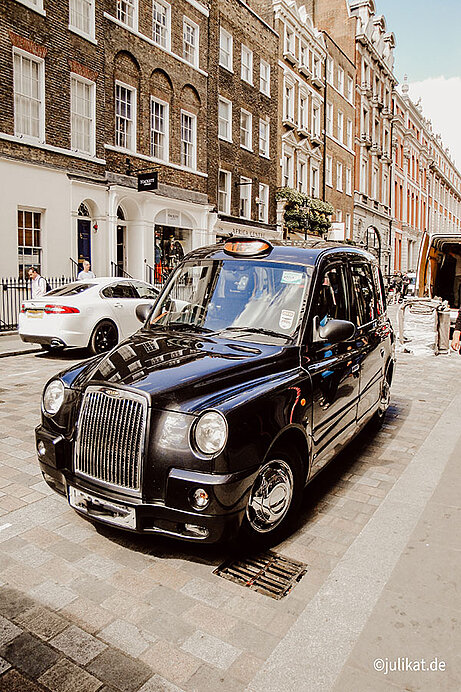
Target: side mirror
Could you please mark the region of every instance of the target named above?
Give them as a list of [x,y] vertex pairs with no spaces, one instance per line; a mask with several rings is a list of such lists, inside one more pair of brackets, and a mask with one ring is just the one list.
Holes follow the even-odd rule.
[[139,321],[144,324],[146,321],[152,309],[152,305],[148,304],[141,304],[137,306],[136,307],[136,311],[135,309],[136,316]]
[[315,342],[325,341],[331,343],[338,343],[347,340],[353,336],[355,332],[355,326],[352,322],[344,320],[330,319],[322,326],[320,325],[318,315],[314,319],[314,328],[313,333]]

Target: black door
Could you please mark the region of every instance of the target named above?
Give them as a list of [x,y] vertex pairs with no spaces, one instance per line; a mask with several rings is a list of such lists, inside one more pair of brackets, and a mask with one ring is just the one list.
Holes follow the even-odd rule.
[[78,237],[78,261],[81,270],[82,266],[83,260],[88,260],[91,264],[91,221],[88,219],[78,219],[77,223]]
[[[307,369],[312,379],[313,401],[312,418],[313,460],[313,473],[315,473],[334,456],[344,443],[355,431],[359,389],[359,377],[360,367],[354,338],[336,344],[314,341],[315,330],[311,329],[313,334],[307,335],[307,351],[309,359]],[[336,262],[324,266],[319,273],[314,292],[309,324],[316,321],[322,326],[330,319],[350,320],[350,297],[347,272],[344,263]]]

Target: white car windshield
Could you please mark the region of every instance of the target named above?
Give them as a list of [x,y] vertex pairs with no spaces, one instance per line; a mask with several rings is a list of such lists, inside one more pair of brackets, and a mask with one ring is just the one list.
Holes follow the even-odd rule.
[[193,264],[187,263],[178,268],[164,295],[157,305],[150,319],[150,327],[160,325],[178,329],[182,327],[207,332],[217,333],[226,332],[226,337],[234,333],[237,338],[253,338],[256,333],[271,337],[293,338],[303,314],[312,273],[311,267],[255,260],[211,260]]

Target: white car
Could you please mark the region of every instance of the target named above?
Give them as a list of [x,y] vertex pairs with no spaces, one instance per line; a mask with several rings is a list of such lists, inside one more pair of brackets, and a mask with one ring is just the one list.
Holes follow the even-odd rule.
[[18,329],[21,339],[26,342],[38,343],[45,349],[71,347],[89,347],[94,354],[101,353],[112,348],[121,340],[129,336],[140,328],[140,322],[136,315],[136,307],[144,304],[153,305],[159,293],[158,289],[150,284],[138,280],[111,277],[76,281],[50,291],[42,297],[22,302]]

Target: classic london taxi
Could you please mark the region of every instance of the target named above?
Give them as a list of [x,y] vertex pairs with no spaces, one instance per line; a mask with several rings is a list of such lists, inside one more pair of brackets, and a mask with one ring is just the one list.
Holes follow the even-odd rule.
[[376,260],[370,254],[351,246],[336,246],[317,239],[297,247],[261,239],[233,238],[222,244],[193,251],[178,266],[153,308],[139,306],[138,316],[145,326],[111,351],[68,369],[47,383],[42,397],[42,423],[36,430],[38,458],[46,482],[67,497],[69,504],[87,518],[138,532],[160,534],[209,543],[234,537],[239,531],[247,538],[262,542],[277,540],[299,510],[305,484],[373,417],[382,418],[388,406],[394,366],[394,335],[386,313],[383,282]]

